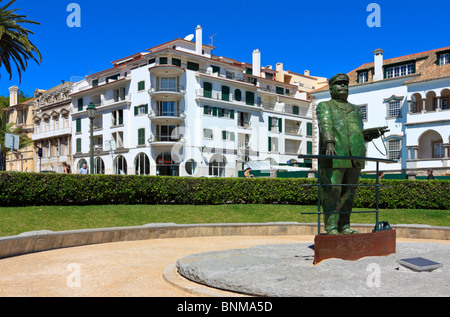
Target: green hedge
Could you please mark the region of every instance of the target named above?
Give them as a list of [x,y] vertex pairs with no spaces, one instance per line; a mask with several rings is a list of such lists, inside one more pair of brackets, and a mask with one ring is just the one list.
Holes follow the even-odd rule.
[[[246,203],[269,204],[275,203],[284,204],[311,205],[317,204],[317,186],[309,186],[316,183],[316,179],[244,178],[206,178],[109,175],[95,175],[0,172],[0,206],[55,205],[112,204],[191,204],[195,205],[206,204],[211,205],[229,203],[235,204]],[[450,209],[450,181],[440,181],[382,180],[380,184],[393,186],[389,188],[380,188],[380,208],[399,209]],[[354,208],[374,208],[376,199],[375,187],[358,187]],[[375,180],[360,180],[361,184],[375,184]]]

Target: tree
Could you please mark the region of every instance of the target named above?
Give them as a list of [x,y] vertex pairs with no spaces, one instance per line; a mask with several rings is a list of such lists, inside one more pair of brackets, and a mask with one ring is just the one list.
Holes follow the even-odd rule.
[[[33,32],[19,25],[28,23],[40,25],[40,23],[26,19],[27,16],[14,13],[20,9],[7,9],[17,0],[11,0],[4,6],[0,8],[0,67],[3,65],[10,76],[10,81],[12,77],[12,65],[14,62],[19,76],[19,80],[21,80],[21,72],[26,70],[28,60],[32,59],[38,64],[41,62],[42,58],[38,49],[28,38],[29,34],[34,34]],[[0,0],[1,3],[4,0]]]

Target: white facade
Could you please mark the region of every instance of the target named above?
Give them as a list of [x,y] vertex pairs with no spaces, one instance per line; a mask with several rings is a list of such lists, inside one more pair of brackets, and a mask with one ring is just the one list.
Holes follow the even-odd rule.
[[[86,108],[91,101],[97,109],[93,132],[95,148],[95,173],[191,176],[221,176],[228,177],[237,176],[243,162],[269,160],[274,163],[298,162],[298,154],[305,154],[312,150],[312,138],[310,102],[299,98],[297,86],[273,80],[276,71],[269,68],[252,67],[261,63],[261,53],[257,50],[253,52],[251,64],[212,55],[213,47],[201,44],[201,28],[197,26],[195,42],[179,39],[171,41],[114,62],[112,68],[87,77],[73,86],[71,96],[72,129],[74,165],[73,169],[75,173],[83,162],[89,164],[89,121]],[[110,142],[114,140],[115,150],[109,150]]]
[[[375,50],[374,63],[365,64],[348,74],[350,79],[348,102],[361,106],[366,117],[364,121],[364,128],[387,126],[390,131],[385,134],[383,139],[377,139],[368,144],[366,156],[399,160],[397,163],[380,164],[380,169],[388,173],[400,173],[412,176],[424,176],[428,169],[432,169],[435,175],[448,175],[450,171],[450,111],[448,105],[450,97],[450,65],[448,59],[438,62],[443,54],[448,56],[449,48],[445,48],[382,61],[382,50]],[[312,92],[313,100],[313,107],[322,101],[331,99],[328,88]],[[375,163],[366,162],[365,172],[374,172],[376,168]],[[378,79],[375,75],[380,72],[385,76]],[[317,142],[315,137],[315,153],[317,153]]]

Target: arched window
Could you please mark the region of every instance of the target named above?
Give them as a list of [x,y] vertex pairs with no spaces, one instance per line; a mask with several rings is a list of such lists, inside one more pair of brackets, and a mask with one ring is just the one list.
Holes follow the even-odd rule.
[[142,152],[138,154],[135,159],[135,167],[136,175],[149,175],[150,173],[150,162],[148,157],[144,152],[143,154]]
[[221,155],[215,154],[211,159],[209,163],[209,175],[211,176],[215,176],[224,177],[225,175],[225,171],[226,161],[225,157]]
[[195,174],[197,169],[197,162],[195,160],[191,159],[189,160],[187,160],[185,164],[185,169],[188,174],[191,175]]
[[116,157],[114,161],[114,174],[123,174],[123,175],[127,174],[127,163],[125,158],[121,155],[120,155]]
[[99,157],[96,157],[94,161],[94,173],[97,174],[105,174],[105,165],[103,159]]
[[77,172],[79,172],[80,168],[85,164],[87,169],[89,170],[89,168],[86,160],[84,159],[80,159],[77,165]]

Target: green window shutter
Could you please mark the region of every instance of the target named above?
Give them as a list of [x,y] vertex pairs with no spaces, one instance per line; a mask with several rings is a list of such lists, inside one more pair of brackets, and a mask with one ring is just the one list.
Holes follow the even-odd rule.
[[144,145],[145,143],[145,129],[143,128],[139,129],[138,130],[138,145]]
[[279,118],[278,121],[278,126],[279,132],[282,132],[282,118]]
[[299,107],[297,106],[293,106],[293,114],[294,114],[298,115],[299,113]]
[[242,99],[242,95],[241,90],[237,89],[235,91],[235,100],[237,101],[241,101]]
[[138,91],[144,90],[145,88],[145,81],[142,81],[138,82]]
[[307,136],[312,136],[312,123],[307,123]]
[[272,146],[271,142],[272,140],[271,139],[273,138],[269,137],[268,138],[268,151],[270,152],[272,150]]
[[254,104],[254,93],[249,91],[246,91],[246,105],[250,105],[253,106]]
[[227,101],[229,101],[230,88],[227,86],[222,86],[222,100]]
[[225,130],[223,130],[222,133],[222,139],[225,140],[226,140],[226,134],[227,134]]
[[284,88],[282,87],[276,87],[276,93],[279,94],[283,95],[284,93]]
[[92,87],[97,87],[98,85],[99,80],[98,79],[94,79],[96,80],[93,80],[92,85]]
[[247,68],[246,73],[247,74],[252,74],[252,68]]
[[81,139],[79,138],[77,139],[76,140],[76,151],[77,153],[81,153]]
[[223,111],[223,109],[222,108],[218,108],[218,117],[223,117],[224,116]]
[[138,111],[139,107],[138,106],[134,106],[134,115],[137,116],[138,115]]
[[168,62],[168,61],[167,57],[161,57],[159,58],[160,64],[167,64]]
[[312,154],[312,143],[313,142],[309,141],[307,143],[307,154],[310,155]]
[[272,125],[272,117],[269,116],[268,119],[268,131],[271,131]]
[[212,114],[213,116],[217,116],[217,107],[212,107]]
[[83,109],[83,98],[79,98],[78,101],[78,111],[82,111]]
[[198,63],[190,62],[188,60],[187,65],[187,69],[189,70],[198,71],[199,69],[199,65]]
[[148,104],[145,104],[144,107],[145,110],[144,110],[147,115],[148,111]]
[[209,106],[204,106],[204,114],[207,115],[208,115],[209,111]]
[[76,130],[77,134],[79,132],[81,132],[81,118],[77,118],[76,121]]
[[212,98],[212,84],[208,82],[204,82],[204,97],[211,98]]
[[234,119],[234,110],[230,110],[230,119]]
[[123,124],[123,111],[119,111],[118,114],[119,112],[119,125]]

